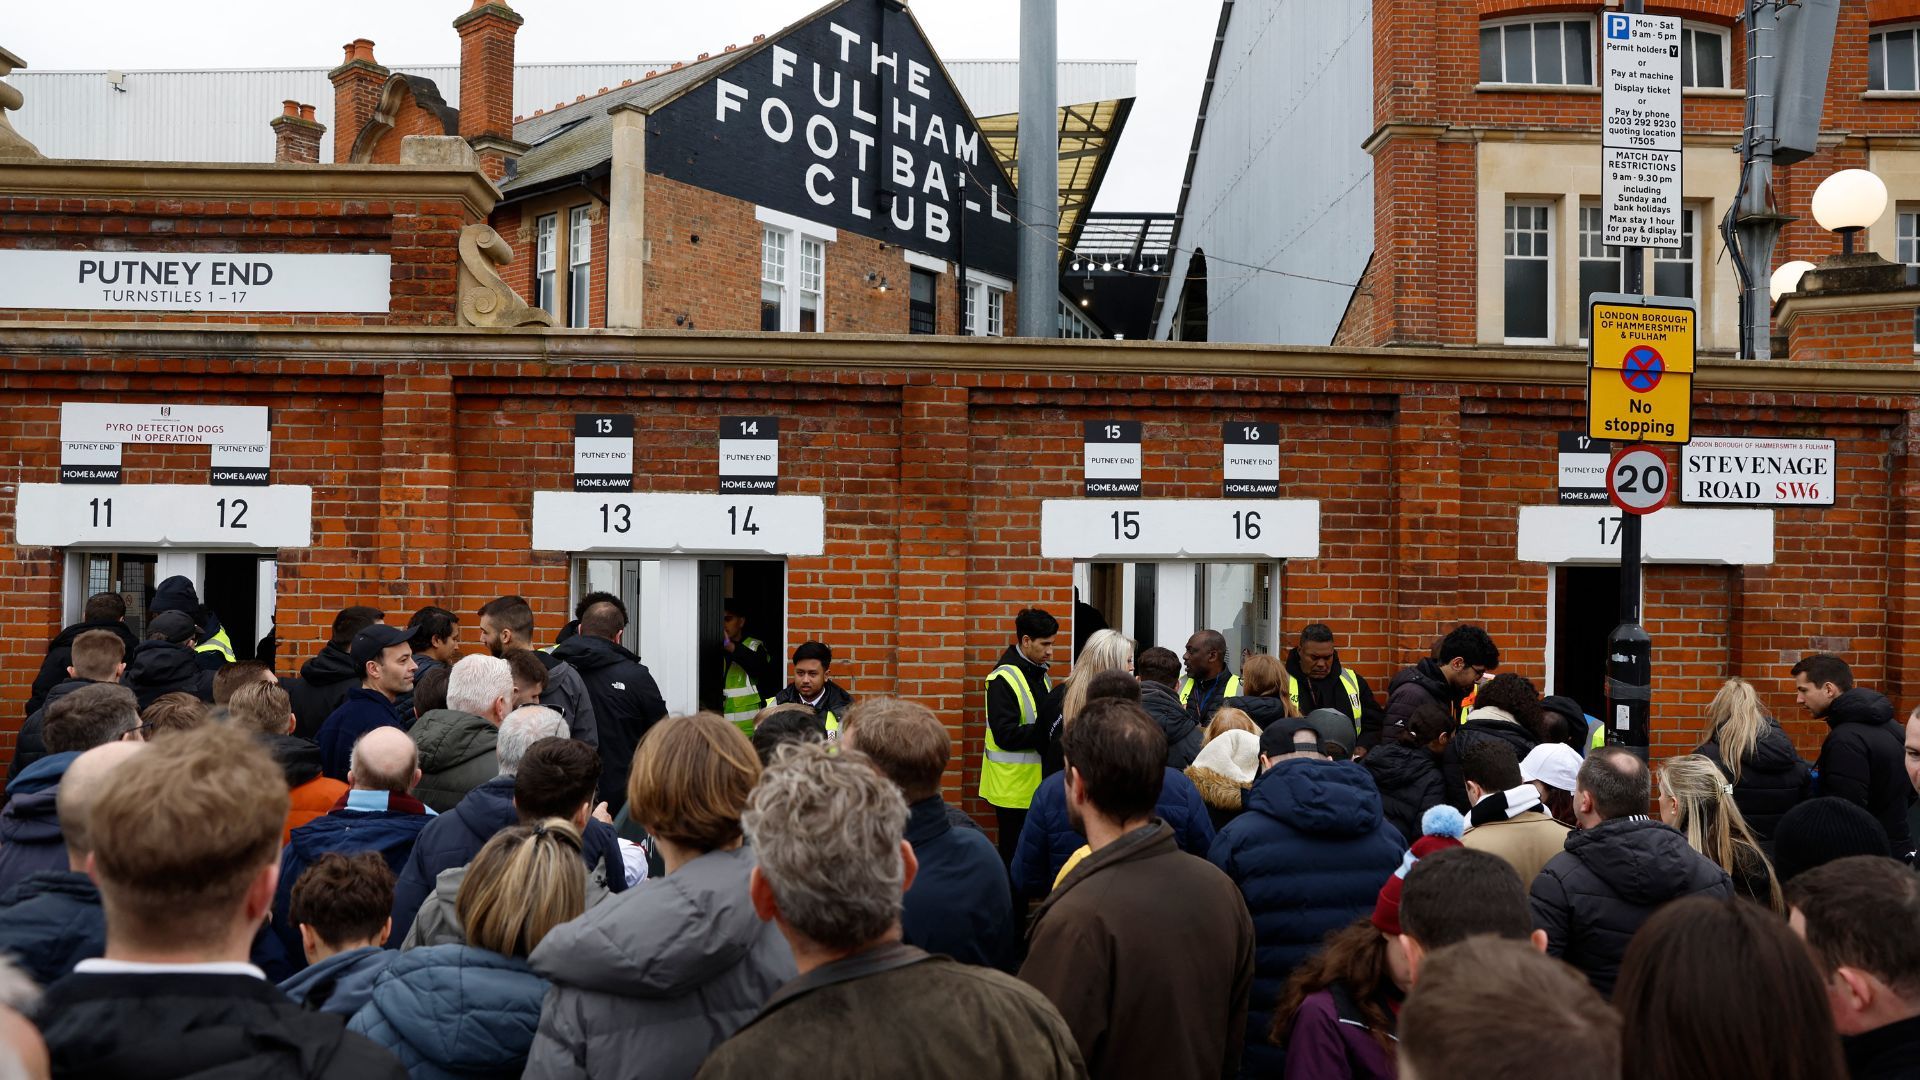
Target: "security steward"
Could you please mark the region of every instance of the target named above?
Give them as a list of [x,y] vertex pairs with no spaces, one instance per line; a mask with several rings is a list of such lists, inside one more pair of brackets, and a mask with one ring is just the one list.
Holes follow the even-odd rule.
[[754,718],[764,705],[765,688],[777,677],[776,665],[763,642],[745,634],[747,619],[737,609],[733,600],[729,597],[723,604],[723,639],[724,665],[722,689],[722,709],[724,717],[738,726],[751,738],[754,727]]
[[1052,687],[1046,673],[1059,626],[1056,618],[1041,608],[1027,608],[1014,617],[1015,643],[1007,649],[985,680],[986,728],[979,791],[980,797],[995,807],[1000,854],[1009,865],[1034,794],[1042,779],[1041,747],[1048,733],[1037,721],[1040,701]]
[[1313,623],[1301,629],[1296,645],[1286,656],[1287,693],[1303,716],[1320,709],[1332,709],[1353,717],[1359,748],[1369,748],[1378,743],[1385,715],[1364,678],[1341,662],[1332,630],[1324,623]]
[[1200,726],[1205,726],[1227,698],[1241,696],[1240,679],[1227,668],[1225,661],[1226,644],[1223,635],[1212,629],[1203,629],[1194,633],[1186,644],[1182,660],[1188,676],[1180,684],[1178,699]]

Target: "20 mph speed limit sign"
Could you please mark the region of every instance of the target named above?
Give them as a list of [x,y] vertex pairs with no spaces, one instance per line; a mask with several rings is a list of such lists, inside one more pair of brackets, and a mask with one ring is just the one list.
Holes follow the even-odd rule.
[[1666,505],[1671,489],[1671,478],[1665,458],[1657,449],[1646,445],[1630,445],[1617,450],[1610,459],[1606,475],[1607,491],[1612,505],[1626,513],[1640,515],[1651,513]]

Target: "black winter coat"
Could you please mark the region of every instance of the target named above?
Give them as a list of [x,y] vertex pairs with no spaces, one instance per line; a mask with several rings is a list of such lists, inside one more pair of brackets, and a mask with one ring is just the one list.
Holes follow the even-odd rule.
[[1522,760],[1538,743],[1518,722],[1492,718],[1469,719],[1455,731],[1444,752],[1442,766],[1445,779],[1447,802],[1464,813],[1470,809],[1463,766],[1465,753],[1475,745],[1488,740],[1503,741],[1512,747],[1517,761]]
[[1352,715],[1352,701],[1339,677],[1343,670],[1350,671],[1356,680],[1361,709],[1358,725],[1358,746],[1370,749],[1379,744],[1385,720],[1385,712],[1376,699],[1365,677],[1345,666],[1336,653],[1327,676],[1316,680],[1307,675],[1299,649],[1295,647],[1289,650],[1285,660],[1286,672],[1295,679],[1300,691],[1296,706],[1303,716],[1321,708],[1330,708],[1347,715]]
[[1444,776],[1439,759],[1424,747],[1411,747],[1398,743],[1387,743],[1378,746],[1366,755],[1361,762],[1372,775],[1380,794],[1384,815],[1409,844],[1420,836],[1421,818],[1429,808],[1447,802]]
[[31,715],[42,707],[50,690],[69,677],[66,670],[71,664],[71,645],[83,633],[93,630],[108,630],[119,635],[125,646],[125,657],[130,657],[140,642],[122,620],[98,620],[75,624],[65,628],[49,642],[47,652],[40,669],[33,682],[24,713]]
[[1415,718],[1427,714],[1437,714],[1436,719],[1451,721],[1457,718],[1460,704],[1465,695],[1457,691],[1447,681],[1438,664],[1430,658],[1424,658],[1416,664],[1397,673],[1390,682],[1384,727],[1379,736],[1382,742],[1396,741],[1399,732],[1412,728]]
[[663,696],[649,671],[634,654],[613,641],[587,634],[578,634],[556,647],[551,656],[575,668],[587,690],[599,739],[598,748],[602,761],[602,778],[598,797],[616,811],[625,804],[627,782],[635,749],[648,730],[668,713]]
[[340,1016],[306,1010],[269,983],[245,974],[72,974],[54,984],[40,1001],[36,1016],[51,1055],[53,1076],[112,1080],[171,1080],[188,1077],[276,1077],[318,1080],[407,1080],[407,1073],[392,1056],[365,1037],[345,1031]]
[[1735,893],[1727,872],[1688,845],[1683,834],[1665,824],[1641,816],[1607,821],[1569,834],[1564,851],[1550,860],[1531,886],[1530,902],[1535,928],[1546,932],[1548,953],[1580,969],[1603,996],[1610,996],[1632,936],[1659,907],[1670,901],[1698,894],[1725,900]]
[[[1739,780],[1734,781],[1733,800],[1758,840],[1769,841],[1781,817],[1811,794],[1811,767],[1798,754],[1790,738],[1775,724],[1769,722],[1753,749],[1741,764]],[[1712,760],[1731,781],[1732,776],[1716,733],[1695,751]]]
[[1168,741],[1167,767],[1183,771],[1192,764],[1204,741],[1204,730],[1180,702],[1174,690],[1159,683],[1141,680],[1141,705],[1147,713],[1161,728]]
[[17,737],[14,755],[6,774],[9,782],[23,770],[47,754],[43,734],[47,710],[50,705],[70,693],[93,684],[90,680],[71,678],[58,683],[45,695],[43,704],[26,719]]
[[294,734],[307,739],[314,739],[323,723],[340,705],[349,690],[361,684],[359,669],[347,651],[329,644],[303,665],[298,679],[283,681],[283,687],[288,691],[296,719]]
[[1818,756],[1819,794],[1837,796],[1864,807],[1878,819],[1888,834],[1894,858],[1906,858],[1914,850],[1906,819],[1914,793],[1904,766],[1904,731],[1889,700],[1875,691],[1854,687],[1833,700],[1825,717],[1831,729]]
[[187,692],[207,702],[212,702],[213,673],[202,666],[199,655],[187,646],[157,639],[141,642],[128,663],[122,683],[134,692],[139,707],[143,710],[157,698],[171,692]]
[[104,913],[98,890],[86,873],[61,869],[36,872],[0,895],[0,954],[10,955],[38,984],[45,986],[70,973],[80,960],[103,956],[106,936]]
[[1220,708],[1235,708],[1246,712],[1262,732],[1277,721],[1286,717],[1286,701],[1278,696],[1251,696],[1243,695],[1226,699],[1221,703]]

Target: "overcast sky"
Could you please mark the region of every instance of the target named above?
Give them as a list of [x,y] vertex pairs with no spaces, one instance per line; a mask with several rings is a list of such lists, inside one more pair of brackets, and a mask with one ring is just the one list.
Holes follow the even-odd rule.
[[[0,0],[8,9],[0,28],[0,44],[41,70],[309,67],[338,64],[341,44],[359,36],[375,40],[379,61],[389,66],[458,62],[458,38],[449,23],[469,5],[463,0],[327,0],[312,4],[235,3],[230,0],[83,0],[77,5]],[[1175,206],[1219,10],[1218,0],[1058,0],[1060,59],[1136,61],[1136,105],[1104,184],[1097,209],[1112,211],[1171,211]],[[515,41],[519,61],[685,60],[777,30],[820,6],[820,0],[706,0],[690,3],[655,0],[510,0],[527,21]],[[911,7],[945,60],[1017,58],[1019,0],[914,0]]]

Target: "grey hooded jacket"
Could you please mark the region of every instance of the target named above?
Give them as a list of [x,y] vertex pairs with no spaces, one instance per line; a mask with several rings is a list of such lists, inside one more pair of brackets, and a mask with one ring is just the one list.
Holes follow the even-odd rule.
[[774,991],[797,974],[791,950],[773,923],[759,920],[748,897],[748,877],[755,860],[750,848],[701,855],[666,877],[649,880],[550,932],[530,957],[535,970],[552,982],[525,1073],[527,1080],[555,1078],[691,1078],[710,1052],[756,1015]]

